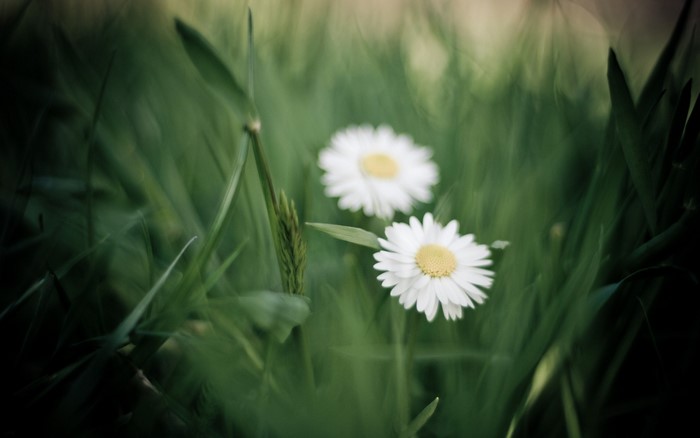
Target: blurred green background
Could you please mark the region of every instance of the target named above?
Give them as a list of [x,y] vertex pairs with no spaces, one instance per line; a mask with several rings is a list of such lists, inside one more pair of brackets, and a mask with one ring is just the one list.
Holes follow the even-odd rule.
[[[698,77],[697,10],[690,2],[451,1],[335,2],[313,1],[65,1],[3,1],[0,12],[0,341],[3,349],[0,385],[3,436],[396,436],[658,436],[693,426],[698,386],[698,295],[697,232],[699,108],[691,78]],[[496,279],[487,302],[454,324],[440,318],[431,324],[400,307],[377,282],[370,249],[338,241],[302,224],[320,222],[361,227],[382,236],[384,223],[337,209],[336,200],[324,197],[316,157],[335,131],[358,123],[387,124],[432,149],[441,174],[432,204],[417,206],[416,216],[432,210],[441,221],[460,220],[460,234],[475,233],[478,243],[509,240],[506,250],[494,250]],[[295,202],[307,246],[303,296],[284,294],[258,172],[244,132],[245,120],[222,89],[207,79],[185,49],[174,18],[199,31],[255,103],[262,126],[261,135],[275,187]],[[253,17],[254,52],[249,51],[248,9]]]

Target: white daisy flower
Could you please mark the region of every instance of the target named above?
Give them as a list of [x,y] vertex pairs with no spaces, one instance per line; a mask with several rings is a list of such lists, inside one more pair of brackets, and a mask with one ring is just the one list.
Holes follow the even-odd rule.
[[395,223],[385,229],[387,239],[378,239],[383,250],[375,253],[374,258],[379,262],[374,265],[375,269],[383,271],[377,278],[382,281],[382,287],[392,287],[391,296],[399,296],[399,302],[408,310],[415,304],[418,311],[424,313],[429,321],[433,320],[440,305],[446,319],[456,320],[463,316],[462,307],[475,308],[475,303],[480,304],[488,297],[480,288],[488,289],[492,286],[494,272],[483,267],[491,265],[489,246],[475,243],[473,234],[461,236],[457,233],[459,223],[453,219],[445,227],[435,222],[431,213],[425,213],[422,224],[416,217],[409,218],[409,224]]
[[339,208],[354,211],[362,209],[365,215],[388,219],[392,218],[396,210],[409,214],[415,201],[428,202],[432,199],[431,187],[438,182],[438,168],[430,159],[432,153],[428,148],[415,145],[409,135],[397,135],[389,126],[379,126],[376,130],[368,125],[349,127],[333,135],[329,146],[320,152],[319,165],[325,172],[321,180],[326,187],[325,194],[330,197],[339,197]]

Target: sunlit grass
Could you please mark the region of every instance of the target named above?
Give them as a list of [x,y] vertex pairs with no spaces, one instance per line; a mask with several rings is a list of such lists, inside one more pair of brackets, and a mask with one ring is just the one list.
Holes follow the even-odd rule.
[[[662,35],[666,49],[636,60],[609,41],[616,53],[592,44],[580,49],[556,20],[547,39],[537,24],[554,19],[546,7],[532,8],[495,56],[471,45],[461,25],[436,7],[407,5],[398,21],[422,25],[372,30],[343,18],[340,7],[325,6],[311,11],[291,2],[276,14],[252,5],[255,27],[249,27],[246,5],[159,8],[154,4],[100,9],[94,26],[77,25],[58,7],[53,16],[37,1],[17,16],[7,12],[0,35],[3,99],[0,108],[0,233],[0,343],[7,352],[2,365],[3,430],[10,434],[268,436],[569,436],[660,433],[692,409],[679,396],[697,386],[696,264],[692,252],[697,222],[698,93],[686,82],[698,68],[687,15]],[[341,210],[324,195],[317,155],[337,130],[362,123],[388,125],[431,148],[441,176],[431,203],[416,205],[414,217],[430,211],[443,223],[458,219],[461,234],[475,233],[479,242],[510,241],[506,249],[491,249],[496,279],[485,303],[454,323],[439,316],[431,324],[413,309],[405,311],[378,282],[372,254],[388,222]],[[636,65],[657,66],[641,75]]]

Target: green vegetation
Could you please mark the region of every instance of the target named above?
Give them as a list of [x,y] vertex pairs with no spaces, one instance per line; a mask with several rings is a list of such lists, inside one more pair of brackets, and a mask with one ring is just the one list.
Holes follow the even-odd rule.
[[[65,24],[44,3],[28,1],[0,16],[0,259],[0,388],[3,436],[574,436],[654,436],[692,425],[700,382],[697,243],[700,110],[691,78],[698,68],[692,1],[686,1],[673,29],[664,29],[664,49],[644,60],[611,48],[606,66],[592,62],[607,55],[575,48],[567,34],[549,34],[543,51],[537,24],[549,11],[547,2],[535,2],[514,39],[495,62],[477,61],[477,49],[465,42],[457,21],[433,6],[408,1],[401,18],[423,30],[413,34],[410,27],[368,33],[369,25],[336,25],[339,5],[308,14],[300,2],[285,2],[272,12],[263,6],[197,7],[182,17],[156,2],[126,2],[120,9],[95,10],[94,23]],[[432,203],[417,206],[415,217],[429,211],[444,223],[457,218],[462,234],[474,233],[480,243],[508,240],[506,249],[493,249],[495,280],[487,301],[454,323],[439,316],[430,324],[414,308],[406,312],[379,283],[372,255],[387,223],[338,209],[337,200],[325,197],[316,158],[336,130],[362,123],[389,125],[432,149],[441,174]],[[417,39],[433,44],[422,59],[409,42]]]

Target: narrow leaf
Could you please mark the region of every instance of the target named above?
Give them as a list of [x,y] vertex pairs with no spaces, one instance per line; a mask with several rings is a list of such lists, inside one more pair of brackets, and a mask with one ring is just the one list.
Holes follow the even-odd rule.
[[689,79],[684,86],[680,93],[669,128],[666,144],[661,156],[662,158],[659,163],[660,169],[659,168],[660,176],[659,181],[665,181],[670,170],[671,164],[670,160],[672,154],[679,148],[688,113],[690,107],[690,103],[692,86],[692,79]]
[[631,178],[641,202],[647,222],[652,234],[656,233],[655,191],[653,185],[650,164],[642,141],[640,124],[632,100],[628,86],[615,54],[612,48],[609,53],[608,64],[608,80],[612,106],[612,111],[618,135]]
[[244,121],[254,117],[255,112],[253,104],[230,70],[216,53],[213,47],[198,31],[176,18],[175,23],[176,29],[190,59],[200,74],[217,95],[221,95],[227,105]]
[[130,313],[117,327],[114,331],[107,339],[104,348],[111,351],[116,349],[123,341],[127,339],[128,334],[132,331],[150,303],[165,283],[175,266],[186,250],[198,237],[194,236],[188,241],[167,269],[161,276],[154,286],[152,287]]
[[73,383],[65,399],[66,401],[61,407],[62,415],[70,415],[78,421],[85,416],[85,403],[92,395],[101,376],[108,363],[110,357],[128,337],[129,333],[133,330],[148,306],[165,283],[175,266],[186,250],[196,238],[195,236],[188,241],[156,283],[146,294],[130,313],[122,321],[113,332],[104,338],[104,343],[85,370]]
[[696,226],[696,218],[697,212],[694,210],[686,210],[679,220],[664,231],[636,249],[630,256],[627,262],[628,266],[634,268],[642,267],[646,264],[653,263],[671,255],[676,245],[682,244],[684,239],[692,233]]
[[598,312],[602,306],[606,303],[620,290],[622,286],[627,284],[632,281],[639,281],[645,279],[667,276],[673,274],[683,274],[695,285],[700,284],[700,282],[691,271],[672,265],[660,265],[641,269],[628,275],[618,282],[606,285],[593,292],[588,299],[588,305],[592,313]]
[[[0,314],[0,322],[9,313],[29,299],[34,294],[43,286],[49,277],[45,276],[30,286],[19,298],[8,305]],[[101,244],[108,240],[111,236],[107,235],[92,247],[81,252],[69,260],[56,271],[55,278],[61,278],[64,276],[79,262],[95,251]]]
[[684,162],[690,153],[697,140],[700,133],[700,107],[699,103],[700,99],[696,99],[695,103],[686,124],[682,139],[674,154],[673,161],[675,163],[680,164]]
[[306,225],[323,232],[337,239],[349,242],[355,244],[368,247],[374,249],[380,249],[377,236],[371,232],[358,228],[332,224],[306,222]]
[[415,435],[428,421],[434,413],[439,403],[439,397],[437,397],[429,404],[410,422],[402,436],[406,437],[410,437]]
[[250,99],[254,101],[254,37],[254,32],[252,12],[250,8],[248,8],[248,94],[250,97]]

